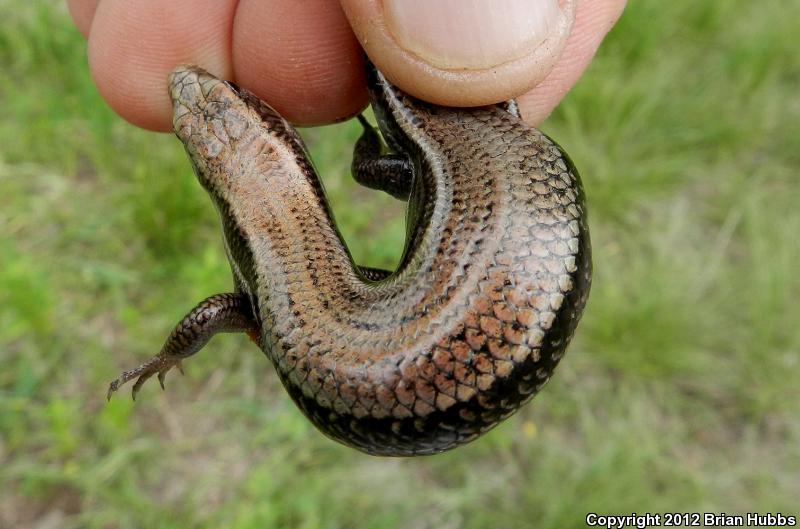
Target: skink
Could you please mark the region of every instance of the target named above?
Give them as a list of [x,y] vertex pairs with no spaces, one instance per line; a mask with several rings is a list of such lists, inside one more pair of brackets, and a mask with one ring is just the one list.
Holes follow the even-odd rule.
[[193,66],[178,67],[170,76],[174,131],[185,146],[200,184],[207,190],[220,215],[226,252],[233,272],[234,291],[205,299],[178,324],[157,356],[111,383],[108,396],[134,377],[133,396],[154,373],[163,385],[165,373],[202,348],[216,332],[247,332],[274,365],[282,383],[300,409],[325,435],[370,454],[405,456],[436,453],[473,440],[515,412],[545,385],[568,345],[584,308],[591,283],[591,257],[582,186],[572,162],[556,143],[521,120],[514,103],[470,109],[445,108],[418,101],[392,85],[371,65],[366,65],[371,104],[385,142],[363,118],[364,131],[354,150],[353,173],[357,181],[408,201],[406,249],[395,272],[356,266],[336,227],[322,187],[299,135],[277,112],[249,92]]

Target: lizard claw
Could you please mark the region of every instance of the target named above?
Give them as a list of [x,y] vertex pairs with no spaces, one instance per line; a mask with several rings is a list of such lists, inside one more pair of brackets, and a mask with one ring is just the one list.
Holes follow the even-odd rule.
[[158,379],[163,391],[165,388],[164,382],[167,374],[173,366],[177,369],[182,376],[185,376],[185,372],[182,363],[180,359],[174,361],[174,363],[162,369],[158,374]]
[[133,385],[131,394],[134,401],[136,400],[136,397],[144,383],[154,374],[150,371],[147,371],[141,374],[137,380]]
[[114,393],[118,390],[121,384],[120,379],[121,378],[118,378],[110,383],[109,388],[107,392],[107,401],[111,401],[110,400],[113,394]]

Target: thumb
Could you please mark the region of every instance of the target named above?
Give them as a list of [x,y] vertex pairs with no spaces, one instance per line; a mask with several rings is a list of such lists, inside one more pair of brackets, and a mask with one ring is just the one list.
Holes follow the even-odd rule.
[[354,31],[373,62],[394,83],[404,90],[420,98],[434,103],[452,106],[477,106],[507,100],[528,91],[545,77],[556,62],[566,43],[574,17],[576,0],[524,0],[341,0],[342,7]]

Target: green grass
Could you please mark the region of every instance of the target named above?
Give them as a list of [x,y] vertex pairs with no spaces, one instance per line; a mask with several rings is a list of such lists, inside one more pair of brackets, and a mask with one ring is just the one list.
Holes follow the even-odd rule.
[[[800,494],[800,118],[800,55],[795,50],[800,4],[792,0],[761,2],[632,2],[585,77],[543,127],[569,151],[581,171],[589,198],[596,273],[590,304],[571,350],[548,388],[527,407],[480,441],[441,456],[410,460],[374,459],[328,441],[313,429],[290,402],[262,354],[240,336],[219,337],[189,363],[187,377],[171,379],[166,394],[150,385],[135,405],[124,397],[105,404],[106,383],[121,369],[152,354],[180,316],[200,298],[231,287],[214,210],[194,179],[179,143],[173,137],[134,130],[105,107],[89,80],[83,42],[63,11],[44,1],[5,0],[0,36],[0,384],[0,527],[129,528],[469,528],[584,527],[584,513],[797,511]],[[392,200],[358,188],[346,174],[356,124],[305,131],[345,235],[360,263],[387,267],[397,258],[403,242],[402,210]]]

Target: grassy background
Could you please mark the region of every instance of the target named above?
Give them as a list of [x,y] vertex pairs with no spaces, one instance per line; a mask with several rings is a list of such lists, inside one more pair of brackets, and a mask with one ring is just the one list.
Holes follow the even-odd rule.
[[[589,199],[597,271],[592,296],[576,341],[551,384],[533,403],[481,440],[444,455],[413,460],[375,459],[330,442],[314,431],[282,391],[265,357],[241,336],[218,337],[188,364],[188,377],[173,377],[165,394],[149,383],[136,406],[124,397],[105,404],[106,383],[121,370],[153,354],[176,321],[199,299],[231,287],[214,210],[195,180],[175,138],[136,130],[113,115],[98,97],[87,72],[84,45],[61,7],[50,1],[0,0],[0,292],[0,528],[121,528],[466,528],[583,527],[585,512],[748,511],[799,513],[800,451],[800,59],[796,42],[800,5],[797,1],[633,1],[582,81],[543,127],[569,151],[582,172]],[[346,236],[361,263],[385,267],[397,258],[402,240],[401,210],[392,200],[357,188],[347,174],[355,124],[306,131]]]

